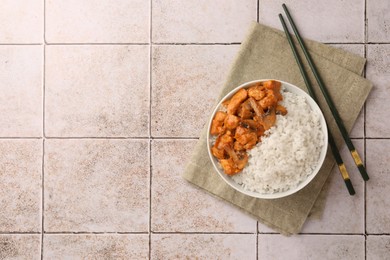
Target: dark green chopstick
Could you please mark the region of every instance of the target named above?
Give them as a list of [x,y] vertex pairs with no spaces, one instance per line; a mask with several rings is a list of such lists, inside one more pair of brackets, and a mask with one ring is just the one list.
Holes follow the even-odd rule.
[[[283,18],[281,14],[278,14],[283,27],[285,33],[291,48],[294,56],[299,68],[305,83],[309,92],[309,93],[316,103],[318,103],[317,99],[314,93],[313,88],[309,80],[306,72],[303,67],[302,62],[298,54],[295,46],[292,40],[291,36]],[[331,147],[332,152],[338,166],[343,179],[348,190],[350,195],[354,195],[355,191],[346,168],[340,155],[331,133],[328,128],[328,140]]]
[[366,182],[369,178],[362,161],[351,140],[348,135],[348,133],[337,110],[323,82],[312,60],[310,55],[307,50],[305,45],[286,6],[284,3],[282,6],[284,10],[292,28],[300,46],[316,79],[317,82],[330,109],[340,131],[344,140],[345,141],[350,152],[359,170],[361,175]]

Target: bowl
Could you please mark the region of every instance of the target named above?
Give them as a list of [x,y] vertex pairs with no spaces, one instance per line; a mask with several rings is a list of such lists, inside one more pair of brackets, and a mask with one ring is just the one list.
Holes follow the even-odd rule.
[[[280,80],[272,79],[261,79],[247,82],[237,87],[228,93],[217,105],[214,109],[208,124],[207,146],[210,159],[215,169],[219,175],[226,183],[239,192],[252,197],[264,199],[275,199],[288,196],[297,192],[303,188],[312,181],[321,168],[325,158],[328,146],[328,135],[326,122],[321,110],[317,104],[306,92],[294,85]],[[321,129],[323,133],[324,140],[317,165],[310,175],[296,187],[282,192],[270,193],[262,193],[245,190],[242,186],[234,181],[231,176],[224,173],[217,159],[211,154],[212,141],[212,137],[210,134],[211,123],[217,111],[219,111],[222,104],[225,100],[229,99],[239,90],[243,88],[245,89],[259,82],[267,81],[272,80],[279,81],[284,89],[299,96],[303,96],[311,109],[320,115],[320,119]]]

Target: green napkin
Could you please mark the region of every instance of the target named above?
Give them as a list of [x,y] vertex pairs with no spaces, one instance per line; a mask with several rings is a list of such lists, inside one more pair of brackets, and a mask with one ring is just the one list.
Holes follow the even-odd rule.
[[[296,233],[300,231],[335,163],[329,148],[324,164],[315,179],[302,190],[285,198],[268,200],[253,198],[238,192],[226,184],[215,171],[208,156],[206,141],[206,126],[203,131],[183,175],[186,180],[223,199],[235,205],[256,218],[262,223],[286,235]],[[218,101],[231,90],[242,83],[258,79],[277,79],[291,83],[307,91],[295,60],[283,32],[254,22],[251,26],[249,33],[242,45],[219,96]],[[364,67],[365,59],[353,54],[313,41],[306,40],[307,46],[347,129],[350,131],[372,87],[371,83],[360,76]],[[310,71],[311,81],[316,89],[316,94],[319,100],[319,104],[327,120],[329,127],[335,138],[337,145],[341,146],[343,141],[328,107]]]

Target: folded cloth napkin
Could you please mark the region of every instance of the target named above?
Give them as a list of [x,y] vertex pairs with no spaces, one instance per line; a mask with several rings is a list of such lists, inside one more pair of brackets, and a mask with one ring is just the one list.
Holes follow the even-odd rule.
[[[260,222],[281,233],[287,235],[299,232],[303,225],[334,165],[334,160],[329,148],[323,166],[315,179],[299,192],[283,198],[266,200],[254,198],[240,193],[229,186],[222,180],[213,168],[208,155],[206,140],[206,126],[203,130],[183,175],[186,180],[231,203],[257,218]],[[291,83],[307,91],[293,55],[283,32],[254,22],[251,27],[245,40],[242,45],[219,96],[218,101],[231,90],[242,83],[259,79],[277,79]],[[306,40],[307,46],[347,129],[350,131],[372,87],[371,83],[360,76],[366,60],[358,56],[317,42]],[[321,108],[339,148],[343,142],[330,111],[316,84],[313,76],[309,72]],[[305,64],[307,71],[309,71],[307,64]]]

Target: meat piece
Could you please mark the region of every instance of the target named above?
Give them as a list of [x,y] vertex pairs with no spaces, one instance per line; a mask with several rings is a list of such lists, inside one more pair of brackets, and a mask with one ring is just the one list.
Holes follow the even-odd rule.
[[233,130],[238,126],[240,121],[239,117],[238,117],[234,115],[228,114],[225,119],[224,122],[224,127],[225,125],[226,129]]
[[231,132],[230,131],[226,131],[226,133],[218,137],[215,143],[215,146],[219,149],[224,149],[224,147],[232,147],[233,145],[233,137]]
[[267,89],[272,89],[279,92],[281,87],[281,82],[272,80],[267,81],[263,82],[263,86]]
[[248,119],[253,117],[252,108],[250,104],[249,100],[247,100],[241,104],[238,110],[238,116],[242,118],[240,119]]
[[235,94],[234,94],[229,103],[227,107],[227,110],[228,114],[236,114],[237,111],[242,102],[247,98],[247,92],[245,89],[241,89]]
[[255,117],[255,121],[259,122],[264,128],[265,131],[269,129],[275,124],[276,120],[276,115],[275,108],[273,107],[271,107],[265,114],[259,117],[257,116]]
[[213,120],[212,121],[210,132],[211,135],[215,135],[222,134],[224,131],[225,130],[223,125],[224,123],[225,117],[226,119],[227,114],[221,111],[217,111],[215,115]]
[[248,91],[248,96],[254,98],[256,100],[261,100],[266,94],[265,89],[264,87],[259,85],[255,85],[255,86],[249,88]]
[[240,142],[236,141],[235,140],[233,147],[235,151],[243,151],[245,150],[244,145],[243,146]]
[[248,161],[248,156],[245,152],[241,152],[237,153],[230,147],[224,147],[225,151],[231,156],[227,159],[221,159],[220,162],[221,165],[224,170],[225,173],[229,175],[233,175],[239,172],[244,168]]
[[235,164],[232,158],[228,158],[230,159],[222,159],[219,161],[221,166],[223,169],[225,174],[229,175],[233,175],[239,172],[237,169]]
[[283,116],[287,114],[287,109],[283,106],[278,104],[276,107],[276,114],[278,114],[283,115]]
[[227,108],[228,105],[230,101],[228,98],[227,100],[223,101],[222,104],[223,107]]
[[225,149],[225,147],[233,147],[233,138],[232,134],[228,129],[225,134],[221,135],[218,136],[215,142],[213,147],[211,149],[212,154],[217,158],[219,159],[223,159],[226,158]]
[[242,126],[238,126],[236,129],[235,135],[235,139],[241,144],[243,145],[245,149],[249,149],[253,148],[256,144],[258,139],[257,136],[257,134],[253,131],[249,129]]
[[[242,120],[241,125],[245,127],[245,128],[249,128],[254,131],[255,131],[258,137],[258,138],[264,135],[264,130],[265,132],[263,125],[259,123],[259,121],[252,120],[250,119],[245,119],[247,120]],[[260,141],[259,139],[258,141]]]
[[246,152],[242,151],[244,152],[241,152],[237,153],[238,161],[234,162],[236,163],[236,167],[241,171],[246,165],[248,161],[248,157],[249,158]]
[[211,153],[217,158],[219,159],[223,159],[226,158],[225,154],[225,150],[223,149],[219,149],[215,146],[214,145],[211,149]]
[[278,101],[277,95],[276,97],[274,93],[272,90],[267,90],[267,93],[265,97],[259,101],[260,106],[265,110],[273,106],[277,106],[276,105]]

